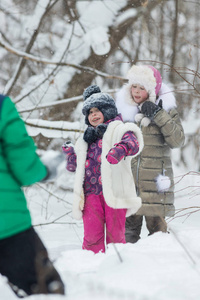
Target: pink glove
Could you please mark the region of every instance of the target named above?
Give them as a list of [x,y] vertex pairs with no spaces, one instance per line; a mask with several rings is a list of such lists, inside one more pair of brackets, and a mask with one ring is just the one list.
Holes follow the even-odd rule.
[[65,142],[62,146],[63,151],[66,155],[67,165],[66,164],[66,169],[71,172],[75,172],[76,170],[77,165],[76,160],[76,155],[74,149],[74,148],[71,142]]
[[126,157],[127,151],[127,150],[125,146],[123,145],[116,144],[116,146],[110,149],[106,157],[107,161],[111,164],[116,164],[120,162],[124,157],[125,155]]

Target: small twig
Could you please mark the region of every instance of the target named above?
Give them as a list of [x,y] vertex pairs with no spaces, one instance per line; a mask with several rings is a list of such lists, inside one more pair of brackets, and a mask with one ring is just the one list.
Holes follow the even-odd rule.
[[[188,217],[192,214],[196,213],[196,212],[200,211],[200,207],[198,206],[192,206],[194,207],[183,208],[178,210],[171,219],[171,220],[168,221],[168,223],[174,220],[174,219],[186,216]],[[185,211],[191,209],[195,209],[195,210],[191,212],[187,212],[183,214],[179,215],[177,214],[183,213],[181,212]]]
[[65,216],[69,215],[72,211],[70,211],[66,213],[61,216],[50,222],[33,225],[36,226],[40,226],[54,224],[74,224],[70,222],[55,222],[58,220],[64,217]]
[[[75,233],[80,242],[81,244],[82,242],[79,236],[74,227],[74,226],[72,226]],[[78,225],[76,223],[72,223],[72,225],[75,225],[73,224]]]
[[36,185],[40,187],[39,188],[43,189],[45,191],[50,194],[50,195],[54,197],[58,200],[66,203],[70,205],[73,205],[71,203],[57,196],[49,190],[45,188],[42,184],[37,183]]
[[72,225],[76,224],[75,225],[77,224],[74,222],[48,222],[46,223],[36,224],[32,226],[35,227],[43,226],[50,225],[59,225],[57,224],[62,225],[68,225],[68,224]]
[[[169,227],[169,231],[173,234],[176,240],[179,244],[184,250],[187,255],[194,266],[196,266],[196,262],[191,255],[188,250],[183,243],[182,243],[177,234],[171,227]],[[198,273],[200,276],[199,272]]]
[[115,251],[116,252],[120,262],[121,262],[122,264],[123,260],[115,244],[116,243],[112,243],[113,247],[114,247]]

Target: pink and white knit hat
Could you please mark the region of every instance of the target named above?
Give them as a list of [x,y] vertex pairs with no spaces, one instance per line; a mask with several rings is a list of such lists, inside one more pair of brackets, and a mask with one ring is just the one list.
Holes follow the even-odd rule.
[[160,90],[162,83],[162,78],[160,73],[157,69],[152,66],[148,65],[133,65],[130,70],[129,70],[127,75],[128,81],[128,85],[130,86],[134,84],[138,84],[144,87],[148,93],[149,94],[149,98],[151,101],[155,101],[158,94]]

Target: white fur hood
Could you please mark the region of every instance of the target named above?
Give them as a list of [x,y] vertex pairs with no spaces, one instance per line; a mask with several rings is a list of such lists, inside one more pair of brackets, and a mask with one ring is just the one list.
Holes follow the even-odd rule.
[[[121,113],[124,121],[127,122],[134,122],[135,119],[135,115],[139,113],[138,105],[132,100],[130,92],[130,85],[126,84],[117,92],[116,97],[116,105],[119,113]],[[162,98],[163,109],[168,112],[172,109],[177,107],[176,106],[176,100],[170,88],[164,83],[162,83],[162,85],[158,95],[158,100],[157,98],[156,103],[157,105]]]

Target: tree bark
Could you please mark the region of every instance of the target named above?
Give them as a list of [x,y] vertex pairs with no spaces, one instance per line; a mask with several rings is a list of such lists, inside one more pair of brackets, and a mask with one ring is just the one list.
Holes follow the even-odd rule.
[[[153,9],[163,1],[161,0],[157,0],[150,3],[145,8],[141,7],[147,1],[138,1],[132,1],[128,1],[128,4],[124,8],[119,11],[119,15],[125,11],[134,7],[140,7],[137,15],[128,19],[121,23],[116,27],[110,27],[109,33],[110,39],[111,48],[109,52],[105,55],[101,56],[97,55],[91,50],[91,55],[85,60],[80,65],[97,69],[103,71],[106,63],[108,59],[120,46],[120,41],[126,36],[127,32],[134,23],[143,15],[146,19]],[[75,97],[73,96],[81,95],[86,87],[90,85],[94,79],[95,79],[96,75],[88,72],[82,72],[80,73],[76,73],[72,78],[68,86],[70,87],[64,95],[64,98]],[[71,103],[65,106],[57,107],[53,108],[50,112],[50,116],[55,120],[61,119],[61,117],[68,121],[72,112],[75,108],[75,103]],[[120,75],[119,73],[115,75]]]

